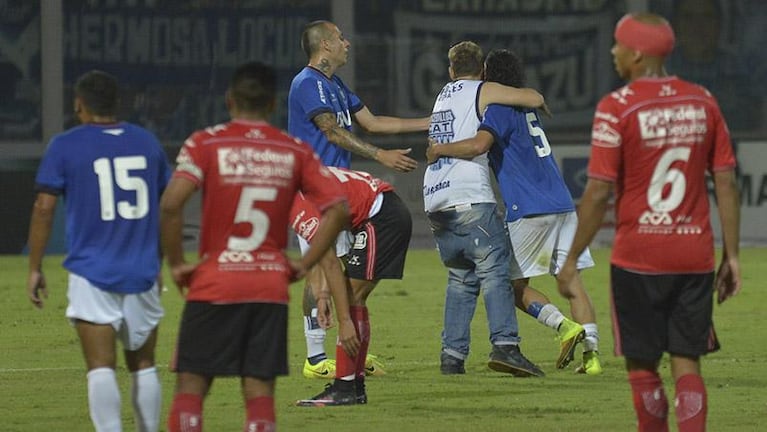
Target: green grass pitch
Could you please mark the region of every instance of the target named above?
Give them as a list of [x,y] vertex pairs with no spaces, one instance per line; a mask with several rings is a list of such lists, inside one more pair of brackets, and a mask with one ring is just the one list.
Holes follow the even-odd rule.
[[[372,326],[371,351],[385,363],[387,375],[367,378],[369,405],[318,409],[292,407],[294,400],[312,396],[322,390],[325,381],[304,379],[300,373],[305,351],[300,313],[301,283],[291,287],[290,354],[291,375],[278,380],[276,400],[278,430],[285,431],[522,431],[636,431],[631,398],[621,358],[614,357],[607,294],[608,250],[594,250],[597,267],[584,273],[585,282],[597,309],[604,374],[596,377],[574,375],[573,366],[559,371],[553,365],[559,348],[554,333],[518,311],[523,352],[546,371],[547,377],[522,379],[493,372],[485,366],[490,346],[483,305],[480,300],[472,328],[472,350],[463,376],[442,376],[439,372],[440,336],[446,274],[434,250],[411,250],[403,281],[382,281],[368,300]],[[76,336],[64,317],[66,302],[66,274],[60,265],[61,257],[47,257],[44,267],[51,295],[42,311],[34,309],[25,297],[26,257],[5,255],[0,262],[0,432],[92,431],[88,415],[84,364]],[[762,278],[767,256],[765,247],[742,250],[743,292],[723,305],[715,306],[715,323],[723,350],[704,358],[703,367],[709,395],[709,431],[767,431],[767,321],[767,288]],[[218,379],[205,403],[204,423],[207,431],[237,431],[242,429],[244,413],[237,379]],[[166,308],[157,355],[164,397],[162,431],[173,392],[174,377],[167,367],[177,331],[182,300],[166,276],[169,288],[162,299]],[[121,360],[118,374],[123,392],[123,414],[125,430],[134,430],[129,399],[129,378]],[[566,303],[557,295],[553,279],[544,276],[532,282],[569,315]],[[670,401],[674,395],[666,359],[661,369]],[[326,345],[329,354],[334,352],[332,332]],[[671,409],[671,430],[676,430]]]

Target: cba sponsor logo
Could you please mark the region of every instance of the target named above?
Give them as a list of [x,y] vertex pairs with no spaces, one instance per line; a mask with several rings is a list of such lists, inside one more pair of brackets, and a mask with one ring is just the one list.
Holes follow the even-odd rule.
[[639,217],[639,225],[651,225],[655,226],[662,225],[670,225],[674,222],[670,214],[666,212],[660,212],[646,211]]
[[250,263],[254,262],[254,258],[249,252],[243,251],[226,250],[222,251],[218,258],[218,262],[222,264],[227,263]]
[[367,245],[368,236],[366,232],[361,232],[356,234],[353,249],[364,249],[368,246]]

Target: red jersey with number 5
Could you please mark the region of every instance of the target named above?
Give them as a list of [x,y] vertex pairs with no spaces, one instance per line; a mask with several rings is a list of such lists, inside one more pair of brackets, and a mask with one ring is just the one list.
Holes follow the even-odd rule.
[[593,124],[588,175],[593,178],[613,182],[615,187],[616,232],[611,261],[614,265],[633,271],[652,274],[665,273],[694,273],[709,272],[714,269],[713,236],[711,225],[706,173],[734,169],[736,162],[728,129],[714,97],[704,87],[672,77],[638,79],[604,97],[597,106]]
[[202,213],[199,252],[201,261],[191,278],[187,300],[221,303],[261,302],[268,303],[284,303],[288,302],[289,268],[283,252],[287,243],[288,216],[294,197],[300,190],[322,210],[345,199],[343,193],[334,176],[323,166],[309,146],[264,122],[234,121],[195,132],[187,139],[177,158],[178,165],[174,175],[194,182],[202,191]]
[[[362,225],[369,217],[377,202],[378,195],[384,192],[394,190],[392,185],[365,172],[336,167],[327,167],[343,191],[348,201],[352,228],[356,228]],[[312,239],[319,221],[320,214],[312,199],[299,194],[296,197],[291,210],[290,218],[293,229],[300,236],[308,241]]]

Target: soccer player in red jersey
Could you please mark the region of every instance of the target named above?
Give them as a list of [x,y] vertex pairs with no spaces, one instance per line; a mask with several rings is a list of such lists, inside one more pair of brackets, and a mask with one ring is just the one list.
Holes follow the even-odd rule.
[[[349,202],[351,223],[350,244],[345,246],[340,239],[336,244],[338,249],[330,247],[322,261],[308,276],[317,299],[318,321],[327,327],[329,312],[327,297],[320,287],[337,285],[347,287],[351,301],[351,316],[360,340],[360,348],[356,357],[351,356],[338,345],[336,351],[337,358],[334,382],[326,387],[324,391],[312,398],[298,401],[297,406],[325,406],[367,404],[367,395],[365,389],[366,362],[367,352],[370,341],[370,323],[366,301],[380,279],[401,279],[412,230],[412,219],[407,207],[390,184],[365,172],[335,167],[327,167],[335,176]],[[290,217],[294,229],[301,239],[313,244],[317,217],[315,204],[313,199],[299,195],[296,199]],[[347,272],[345,277],[336,257],[341,254]],[[347,253],[338,252],[343,246]]]
[[[177,375],[176,390],[168,422],[169,431],[202,431],[202,402],[215,376],[240,376],[247,414],[244,430],[275,430],[274,397],[275,377],[287,374],[287,341],[288,285],[319,260],[349,220],[343,192],[307,144],[265,123],[275,104],[276,78],[272,69],[259,63],[250,63],[237,67],[225,96],[232,121],[194,132],[185,142],[177,159],[178,166],[161,201],[162,243],[174,281],[186,298],[178,340],[176,366]],[[287,242],[288,215],[294,198],[299,191],[312,199],[323,213],[312,247],[300,260],[288,259],[283,252]],[[183,207],[197,188],[203,190],[199,263],[193,264],[185,262],[182,247]],[[356,333],[340,328],[338,341],[353,357],[359,345]],[[349,320],[348,310],[338,307],[339,321]],[[340,305],[349,300],[336,298]]]
[[[712,320],[712,296],[715,289],[719,304],[740,292],[741,286],[739,263],[739,195],[735,180],[735,159],[728,129],[715,99],[705,88],[666,73],[663,62],[674,46],[673,30],[666,20],[656,14],[628,14],[617,23],[612,51],[616,71],[628,84],[602,98],[597,107],[593,123],[588,180],[579,208],[579,225],[567,260],[558,277],[559,284],[567,286],[576,274],[576,260],[599,229],[611,191],[615,194],[616,232],[611,259],[611,285],[616,355],[624,355],[640,431],[667,431],[668,403],[658,369],[663,352],[669,353],[676,394],[674,403],[679,431],[705,431],[707,408],[706,390],[701,374],[700,357],[719,348]],[[715,197],[722,228],[723,251],[722,260],[716,273],[709,203],[705,177],[708,172],[713,177]]]

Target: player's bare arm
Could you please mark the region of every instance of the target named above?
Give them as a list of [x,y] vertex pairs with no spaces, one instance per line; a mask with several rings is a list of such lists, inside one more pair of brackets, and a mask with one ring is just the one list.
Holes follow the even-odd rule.
[[52,229],[54,215],[57,201],[57,196],[42,192],[37,195],[33,208],[30,223],[28,239],[29,254],[28,261],[29,271],[27,285],[27,294],[30,301],[38,308],[43,308],[43,299],[48,297],[46,282],[41,268],[45,249]]
[[[357,355],[360,343],[350,312],[350,294],[351,290],[348,284],[348,280],[344,273],[338,259],[336,258],[335,247],[330,247],[317,266],[321,268],[323,276],[326,278],[325,284],[329,289],[330,292],[324,294],[326,299],[330,293],[336,306],[336,313],[338,324],[338,340],[342,345],[346,353],[353,357]],[[320,313],[320,297],[318,297],[317,306]]]
[[197,188],[191,181],[181,178],[173,178],[163,194],[160,203],[161,212],[160,217],[161,243],[164,254],[167,258],[170,269],[171,275],[180,292],[184,294],[190,277],[196,266],[188,263],[184,259],[182,242],[183,238],[182,230],[183,224],[183,207]]
[[734,170],[716,171],[713,176],[717,206],[722,228],[723,248],[722,260],[717,272],[715,284],[717,292],[717,302],[721,303],[740,292],[742,283],[739,265],[739,244],[740,210],[739,193],[736,183]]
[[430,116],[419,118],[405,118],[386,116],[375,115],[366,107],[364,107],[353,115],[358,124],[368,132],[373,133],[393,134],[400,133],[424,131],[428,130],[431,118]]
[[335,115],[328,113],[323,113],[314,117],[313,121],[324,134],[329,141],[356,154],[379,162],[385,166],[400,172],[407,172],[411,171],[417,167],[417,162],[406,156],[411,150],[409,149],[402,149],[384,150],[366,142],[347,130],[338,125]]
[[[326,329],[330,328],[334,325],[332,317],[332,309],[331,292],[324,272],[321,265],[316,265],[307,271],[305,289],[304,297],[313,299],[314,301],[309,300],[310,303],[314,303],[317,310],[317,321],[321,328]],[[305,315],[310,314],[311,308],[303,311]],[[307,299],[303,302],[307,305]]]
[[349,214],[347,202],[343,201],[335,204],[324,210],[319,225],[309,248],[297,263],[300,271],[301,269],[304,275],[308,269],[318,263],[333,245],[339,232],[349,225]]
[[471,159],[488,151],[494,142],[494,138],[492,134],[484,130],[480,130],[474,137],[450,143],[440,144],[429,138],[429,145],[426,152],[427,159],[427,163],[431,164],[441,157],[449,157],[465,159]]
[[543,108],[544,112],[548,112],[543,95],[531,88],[518,88],[507,86],[494,82],[487,82],[484,83],[480,92],[479,103],[480,113],[490,104],[498,104],[518,106],[530,108]]
[[571,292],[571,285],[578,271],[576,266],[578,258],[589,245],[599,230],[606,212],[612,188],[612,182],[589,178],[578,206],[578,224],[571,248],[565,262],[556,277],[561,293]]

